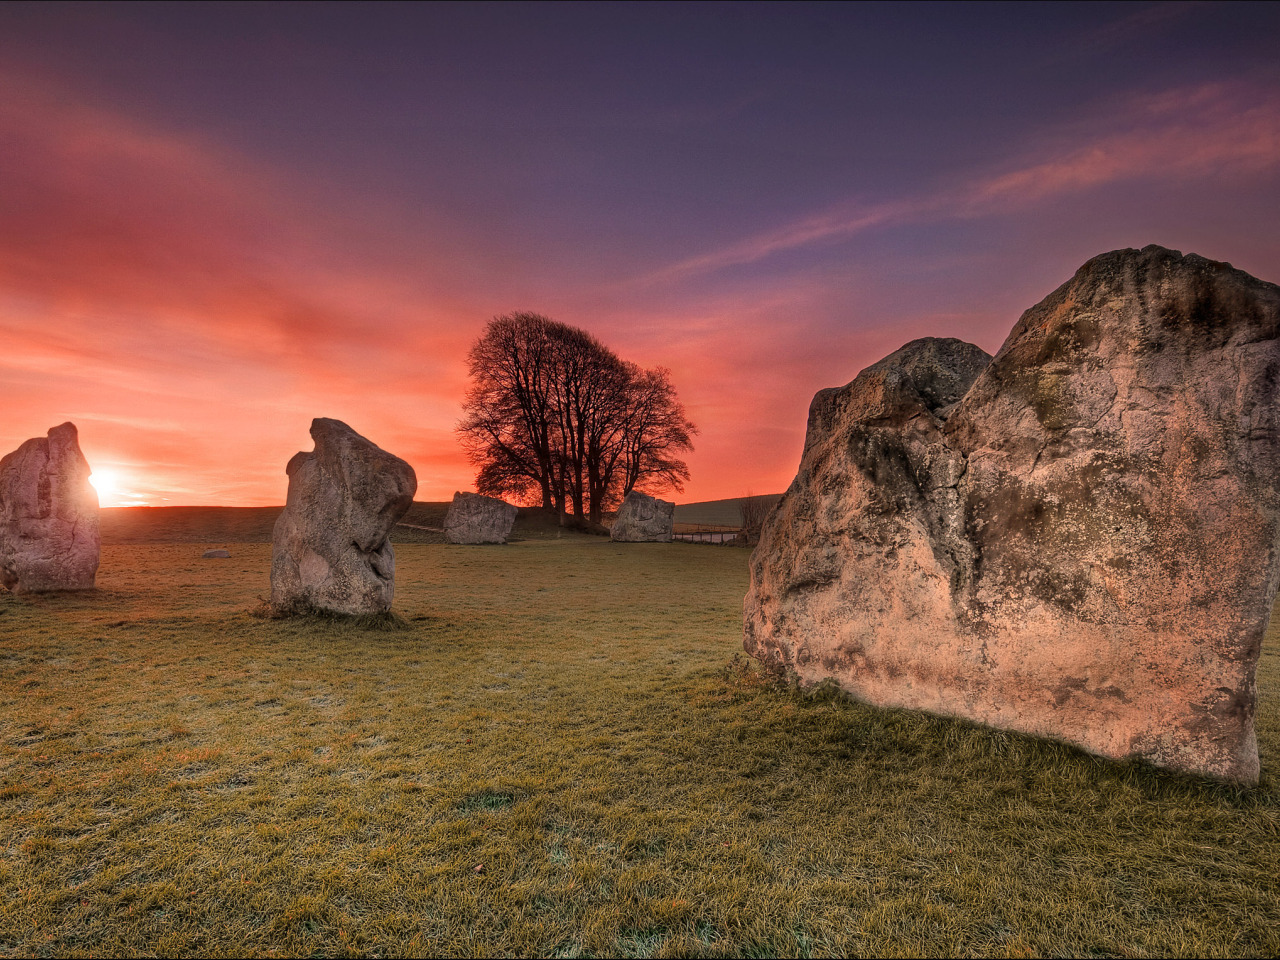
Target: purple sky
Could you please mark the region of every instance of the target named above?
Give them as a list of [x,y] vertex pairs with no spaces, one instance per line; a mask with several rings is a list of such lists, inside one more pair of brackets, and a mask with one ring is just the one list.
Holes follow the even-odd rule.
[[0,7],[0,330],[0,453],[71,418],[92,465],[117,475],[113,503],[283,503],[287,458],[306,447],[312,416],[338,417],[416,467],[420,499],[445,499],[474,480],[452,433],[466,381],[465,352],[494,315],[528,309],[589,330],[628,360],[666,367],[700,432],[683,502],[783,490],[796,470],[809,399],[918,335],[959,336],[994,352],[1017,318],[1094,254],[1153,242],[1223,260],[1270,281],[1280,280],[1280,12],[1276,4],[718,4],[8,5]]

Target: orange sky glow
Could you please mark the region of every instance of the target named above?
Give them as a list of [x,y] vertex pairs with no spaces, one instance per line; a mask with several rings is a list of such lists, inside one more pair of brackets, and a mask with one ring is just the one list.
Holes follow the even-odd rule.
[[[419,500],[444,500],[475,481],[454,434],[467,381],[466,352],[494,315],[528,309],[589,330],[626,360],[666,368],[698,431],[682,503],[784,490],[795,473],[809,399],[917,336],[959,336],[994,353],[1019,314],[1104,250],[1155,243],[1226,260],[1271,282],[1280,278],[1280,71],[1241,36],[1163,73],[1153,65],[1204,33],[1211,7],[1174,14],[1134,54],[1142,71],[1016,92],[1017,76],[995,76],[1010,101],[989,108],[981,67],[920,49],[937,74],[910,103],[956,96],[915,118],[900,103],[836,100],[836,69],[769,19],[719,32],[713,8],[697,8],[706,25],[703,73],[671,86],[611,58],[572,60],[562,76],[531,60],[495,77],[441,60],[429,77],[386,36],[431,27],[458,43],[502,43],[454,8],[446,25],[388,7],[359,22],[298,23],[287,9],[256,13],[254,42],[201,35],[212,10],[69,8],[80,33],[32,7],[0,17],[0,71],[0,454],[68,419],[78,426],[82,450],[103,481],[102,505],[280,505],[291,454],[309,448],[312,417],[337,417],[416,468]],[[1026,76],[1041,57],[1069,75],[1095,73],[1128,21],[1041,25],[1025,7]],[[630,29],[638,7],[583,15],[583,51],[605,38],[643,63],[664,40]],[[778,44],[757,74],[738,66],[738,44]],[[567,13],[520,11],[513,38]],[[335,49],[370,58],[330,83]],[[894,15],[879,7],[875,22],[849,26],[900,37]],[[119,48],[110,56],[85,38],[105,29]],[[951,113],[968,109],[969,124],[949,126]]]

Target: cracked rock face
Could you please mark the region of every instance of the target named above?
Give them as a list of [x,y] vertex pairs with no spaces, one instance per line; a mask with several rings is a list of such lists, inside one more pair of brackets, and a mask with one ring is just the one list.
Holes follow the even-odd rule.
[[632,489],[626,496],[610,529],[611,540],[625,542],[670,542],[672,538],[675,506],[674,502],[662,500]]
[[499,499],[468,492],[456,492],[444,521],[445,537],[453,544],[506,544],[518,513],[518,508]]
[[745,603],[744,648],[776,672],[794,671],[806,685],[831,678],[853,696],[876,705],[921,709],[1071,742],[1106,757],[1140,757],[1165,767],[1251,784],[1258,780],[1255,669],[1280,574],[1276,537],[1280,534],[1280,289],[1224,264],[1154,246],[1100,255],[1021,318],[989,366],[979,348],[953,340],[918,340],[864,371],[848,386],[819,392],[812,403],[800,472],[762,530]]
[[100,557],[99,506],[97,493],[87,480],[92,472],[78,445],[77,428],[69,421],[48,431],[47,437],[30,439],[0,461],[0,584],[13,592],[33,592],[93,589]]
[[388,538],[393,527],[410,507],[417,486],[415,473],[408,463],[376,446],[339,420],[316,418],[309,429],[316,449],[294,455],[286,469],[290,479],[286,507],[274,526],[271,580],[271,606],[280,613],[317,609],[352,615],[384,613],[391,608],[394,585],[394,550]]

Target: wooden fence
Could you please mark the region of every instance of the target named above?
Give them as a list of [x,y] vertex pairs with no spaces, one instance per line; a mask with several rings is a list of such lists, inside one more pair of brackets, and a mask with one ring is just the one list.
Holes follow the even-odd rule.
[[723,545],[734,541],[741,532],[741,528],[737,526],[724,525],[676,523],[673,528],[673,539],[685,542],[704,543]]

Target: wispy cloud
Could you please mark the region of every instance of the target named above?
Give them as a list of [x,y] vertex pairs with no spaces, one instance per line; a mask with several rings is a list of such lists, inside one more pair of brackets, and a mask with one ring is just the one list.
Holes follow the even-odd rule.
[[929,207],[927,202],[917,200],[883,203],[854,209],[844,208],[827,211],[748,238],[723,248],[683,260],[652,275],[650,279],[669,278],[681,275],[704,273],[731,266],[759,261],[779,252],[840,240],[874,228],[914,219]]
[[1280,165],[1280,96],[1273,92],[1262,96],[1223,83],[1172,92],[1148,98],[1122,112],[1118,130],[1090,137],[1088,130],[1074,129],[1070,134],[1083,140],[1078,146],[1060,145],[1057,155],[1032,158],[1015,168],[977,180],[966,189],[938,204],[939,209],[972,215],[1035,203],[1043,199],[1136,178],[1163,180],[1199,178],[1259,171]]
[[1110,21],[1102,23],[1084,35],[1073,39],[1069,45],[1069,51],[1062,59],[1070,58],[1079,61],[1081,52],[1110,54],[1117,48],[1133,41],[1135,37],[1146,36],[1186,20],[1207,5],[1203,0],[1162,0],[1162,2],[1148,4]]
[[761,261],[781,252],[839,242],[862,233],[893,225],[1016,212],[1054,198],[1130,180],[1158,181],[1247,175],[1280,167],[1280,91],[1247,83],[1214,83],[1135,98],[1104,114],[1046,133],[1014,161],[1000,169],[977,172],[961,182],[918,195],[863,205],[851,202],[680,261],[647,276],[647,281],[668,280]]

